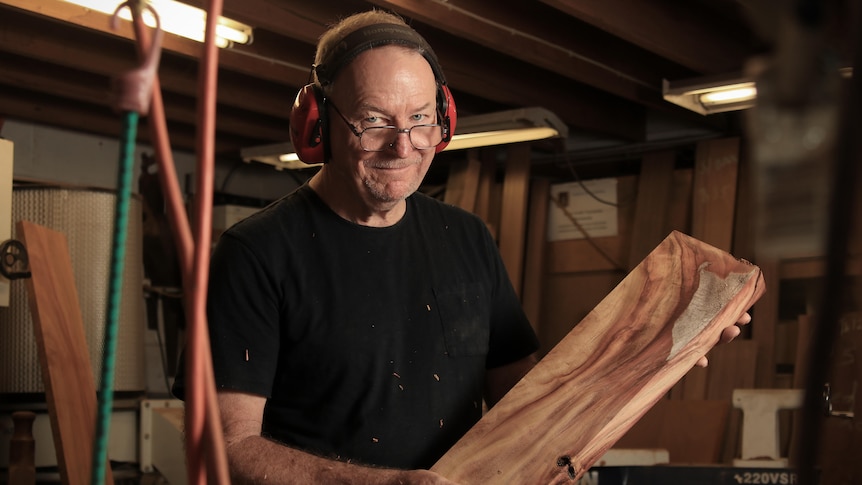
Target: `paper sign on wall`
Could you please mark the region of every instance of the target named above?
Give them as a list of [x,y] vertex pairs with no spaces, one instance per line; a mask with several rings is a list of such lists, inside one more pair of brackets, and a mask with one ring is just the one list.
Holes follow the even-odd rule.
[[[584,231],[590,237],[606,237],[618,235],[617,212],[617,178],[608,178],[552,185],[550,189],[551,201],[549,205],[548,230],[548,241],[554,241],[586,238]],[[571,221],[573,217],[578,225]]]

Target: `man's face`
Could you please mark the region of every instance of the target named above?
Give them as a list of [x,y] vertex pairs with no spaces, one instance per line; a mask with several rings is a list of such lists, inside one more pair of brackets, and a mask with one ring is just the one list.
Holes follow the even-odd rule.
[[[368,50],[360,55],[338,75],[327,94],[348,121],[360,132],[369,127],[391,125],[403,130],[421,124],[437,123],[436,104],[436,82],[430,66],[421,54],[398,46],[386,46]],[[373,206],[383,206],[403,200],[417,190],[429,168],[435,153],[434,149],[419,150],[413,147],[407,133],[393,133],[392,144],[377,152],[363,151],[360,141],[330,106],[329,111],[330,139],[332,154],[329,168],[348,178],[366,203]]]

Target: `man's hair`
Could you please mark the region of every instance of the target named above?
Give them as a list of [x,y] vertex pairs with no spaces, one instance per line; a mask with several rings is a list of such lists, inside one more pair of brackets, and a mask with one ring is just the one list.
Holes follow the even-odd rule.
[[[318,42],[314,64],[318,66],[324,63],[334,48],[350,34],[364,27],[377,24],[394,24],[402,26],[408,26],[403,18],[396,14],[380,10],[374,9],[347,17],[332,25],[327,31],[323,33]],[[320,85],[320,81],[315,73],[315,82]]]

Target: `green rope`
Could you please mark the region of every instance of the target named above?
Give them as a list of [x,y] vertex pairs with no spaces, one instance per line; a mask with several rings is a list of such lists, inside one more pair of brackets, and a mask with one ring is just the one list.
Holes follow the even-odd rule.
[[92,467],[92,485],[101,485],[105,483],[109,429],[113,398],[113,388],[117,332],[124,265],[129,208],[134,162],[134,150],[139,113],[133,111],[125,112],[123,134],[120,145],[120,163],[114,225],[112,254],[104,340],[104,347],[99,398],[98,416]]

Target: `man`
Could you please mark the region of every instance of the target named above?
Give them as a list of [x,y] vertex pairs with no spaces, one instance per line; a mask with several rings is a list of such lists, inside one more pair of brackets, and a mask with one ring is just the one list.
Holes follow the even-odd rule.
[[437,151],[448,141],[456,113],[436,57],[422,38],[395,16],[374,10],[345,19],[321,37],[315,62],[315,84],[300,91],[291,119],[292,141],[305,160],[326,162],[306,185],[224,233],[212,258],[208,310],[214,369],[231,476],[233,483],[321,483],[444,484],[452,482],[426,470],[480,418],[483,401],[491,407],[534,365],[538,342],[518,302],[495,245],[481,219],[416,192]]
[[326,162],[305,186],[223,233],[212,259],[208,311],[215,376],[232,482],[237,483],[450,483],[426,470],[481,417],[483,401],[491,406],[534,365],[538,343],[514,293],[494,243],[483,222],[475,216],[416,193],[436,152],[451,135],[455,106],[431,47],[398,17],[375,10],[345,19],[321,38],[315,63],[315,84],[301,91],[291,121],[294,143],[302,156]]

